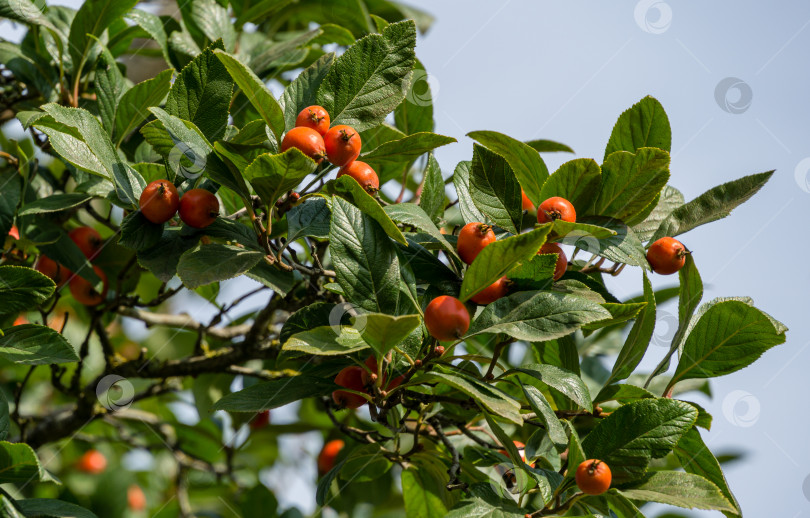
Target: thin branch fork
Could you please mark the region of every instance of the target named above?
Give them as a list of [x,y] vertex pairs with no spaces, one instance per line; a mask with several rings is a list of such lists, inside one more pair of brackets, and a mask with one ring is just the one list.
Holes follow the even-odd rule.
[[189,329],[187,330],[194,331],[204,330],[205,333],[213,337],[225,340],[229,340],[247,334],[250,330],[252,326],[249,324],[244,324],[226,327],[208,327],[186,314],[161,314],[129,307],[119,306],[116,311],[120,315],[142,321],[147,327],[156,326],[162,326]]

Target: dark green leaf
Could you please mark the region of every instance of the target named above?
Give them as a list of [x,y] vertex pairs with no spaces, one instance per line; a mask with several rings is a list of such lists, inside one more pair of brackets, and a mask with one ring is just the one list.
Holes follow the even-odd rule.
[[98,103],[99,114],[104,128],[109,136],[112,137],[114,125],[116,107],[122,94],[124,93],[125,89],[124,77],[114,57],[106,46],[102,45],[101,52],[99,56],[95,71],[95,86]]
[[568,447],[568,438],[565,431],[550,404],[540,390],[531,385],[525,385],[521,383],[522,390],[530,406],[537,416],[545,425],[549,438],[559,453],[561,453]]
[[615,362],[609,378],[605,385],[626,379],[636,368],[646,352],[654,331],[656,320],[656,303],[650,280],[644,272],[643,279],[644,300],[646,304],[641,310],[623,345],[621,350]]
[[465,301],[502,277],[521,264],[530,261],[537,253],[545,241],[552,225],[544,225],[530,232],[502,239],[494,242],[484,248],[469,267],[464,277],[460,295],[461,299]]
[[506,376],[517,373],[525,374],[533,378],[558,391],[581,408],[591,411],[592,409],[591,397],[587,387],[579,376],[574,373],[553,365],[541,364],[528,364],[511,370],[503,375]]
[[689,509],[706,509],[733,512],[737,511],[733,505],[727,500],[713,483],[698,475],[677,471],[660,471],[652,474],[639,483],[629,488],[622,489],[621,494],[630,499],[646,502],[657,502]]
[[4,336],[0,337],[0,357],[15,363],[27,365],[39,365],[76,362],[79,358],[75,350],[62,335],[46,326],[31,324],[23,324],[8,329]]
[[0,392],[0,441],[6,440],[9,434],[10,428],[10,424],[9,407],[8,402],[4,393]]
[[384,450],[380,444],[365,444],[353,450],[345,460],[340,473],[341,478],[350,482],[365,482],[377,479],[389,471],[393,464],[388,458],[383,455]]
[[614,483],[619,484],[640,478],[644,475],[651,460],[663,457],[670,452],[680,439],[682,435],[694,425],[698,414],[697,410],[687,403],[675,400],[662,398],[663,399],[645,399],[622,406],[601,421],[585,438],[582,444],[588,458],[602,459],[610,466]]
[[123,0],[112,2],[105,0],[87,0],[81,6],[74,17],[70,27],[69,42],[69,52],[72,60],[74,80],[78,80],[81,71],[98,39],[112,22],[120,18],[136,5],[137,0]]
[[34,308],[45,301],[53,295],[55,288],[54,282],[43,274],[33,269],[19,266],[0,266],[0,299],[3,303],[2,309],[3,313],[14,313]]
[[258,383],[224,397],[215,403],[213,407],[214,410],[225,410],[233,412],[256,412],[276,408],[306,398],[328,394],[337,387],[331,380],[316,376],[300,375]]
[[47,480],[51,477],[40,464],[36,454],[32,448],[26,444],[22,443],[12,443],[4,441],[0,443],[0,482],[4,483],[9,482],[22,483],[26,484],[33,480]]
[[333,213],[330,232],[330,248],[338,282],[350,301],[369,311],[393,314],[398,306],[400,272],[396,249],[378,223],[342,198],[334,197],[332,205]]
[[597,240],[592,236],[586,234],[576,233],[564,238],[564,243],[574,245],[586,252],[598,255],[614,262],[638,266],[646,270],[650,269],[642,243],[631,229],[620,221],[602,217],[589,217],[582,218],[581,222],[606,228],[617,233],[613,236]]
[[453,178],[453,182],[458,199],[458,203],[462,218],[466,222],[485,221],[486,217],[478,208],[473,201],[470,191],[470,179],[471,161],[463,161],[458,163],[454,171]]
[[360,327],[360,332],[363,338],[374,350],[378,358],[384,356],[390,351],[397,346],[420,325],[421,319],[419,315],[410,315],[394,316],[378,313],[363,313],[356,317],[356,326]]
[[675,209],[660,225],[649,241],[654,241],[665,236],[673,237],[686,232],[699,226],[728,216],[732,210],[755,195],[772,176],[773,171],[743,177],[713,188],[687,203]]
[[435,221],[442,217],[444,213],[446,193],[445,192],[445,186],[440,167],[433,153],[428,154],[427,165],[425,169],[421,196],[419,200],[419,206]]
[[236,57],[221,50],[216,50],[215,54],[224,65],[235,82],[273,132],[278,142],[285,129],[285,118],[281,107],[272,94],[259,77]]
[[421,374],[414,380],[418,382],[436,382],[453,387],[469,396],[493,413],[515,424],[522,425],[523,421],[520,415],[520,404],[510,396],[493,386],[482,382],[466,374],[460,372],[450,373],[445,373],[434,370]]
[[364,213],[376,221],[386,233],[389,237],[404,245],[408,245],[401,231],[392,220],[380,204],[363,189],[355,179],[345,174],[334,182],[335,191],[341,194],[345,198],[352,202]]
[[160,281],[167,282],[175,276],[180,257],[184,252],[193,248],[199,242],[199,236],[185,236],[181,234],[181,227],[165,227],[160,240],[154,247],[137,251],[137,259],[139,264],[153,273]]
[[248,180],[265,203],[275,203],[279,197],[295,187],[308,175],[315,171],[317,164],[296,148],[291,148],[284,152],[277,154],[267,153],[260,155],[243,171],[244,178]]
[[162,71],[154,77],[143,82],[135,85],[120,97],[115,115],[115,141],[118,145],[133,131],[146,120],[150,114],[147,108],[157,106],[163,101],[170,89],[170,84],[173,74],[173,69]]
[[640,223],[633,225],[633,230],[642,242],[649,241],[663,221],[677,208],[684,204],[684,198],[682,193],[670,185],[666,185],[661,192],[658,200],[655,206],[648,216]]
[[210,41],[216,41],[220,39],[223,41],[225,50],[229,52],[233,52],[236,44],[237,34],[226,8],[222,6],[215,0],[196,0],[189,3],[190,11],[189,18],[193,23],[205,36]]
[[150,35],[153,40],[159,45],[166,63],[171,66],[171,59],[168,50],[168,40],[165,28],[163,23],[157,15],[138,9],[132,9],[125,17],[135,23]]
[[671,131],[669,121],[662,105],[655,98],[647,96],[622,113],[613,129],[605,151],[605,160],[611,154],[617,151],[627,151],[633,153],[639,148],[648,147],[658,148],[668,152],[671,148]]
[[537,203],[541,203],[546,199],[557,196],[567,199],[575,208],[578,214],[586,215],[599,191],[601,183],[601,171],[598,164],[592,159],[583,158],[569,161],[561,165],[548,179],[543,185]]
[[523,220],[521,189],[514,172],[507,161],[502,157],[482,146],[475,144],[469,182],[469,187],[472,200],[476,207],[490,219],[483,223],[492,222],[506,230],[515,234],[519,233]]
[[519,183],[531,201],[536,205],[543,201],[541,190],[549,175],[547,167],[538,153],[528,145],[503,134],[492,131],[474,131],[466,135],[475,140],[493,152],[501,156],[507,161]]
[[164,225],[153,223],[146,219],[140,211],[136,211],[126,216],[122,222],[120,235],[118,243],[121,245],[134,250],[145,250],[157,244],[160,240],[163,233]]
[[193,123],[209,141],[215,141],[223,136],[227,125],[229,108],[234,83],[226,68],[213,52],[215,48],[223,49],[222,41],[219,41],[206,48],[185,67],[175,81],[168,95],[165,108],[168,113],[179,118]]
[[62,194],[52,194],[49,196],[41,198],[26,204],[20,209],[18,215],[21,216],[37,214],[58,212],[74,208],[83,204],[93,197],[83,193],[64,193]]
[[387,163],[409,162],[434,149],[458,141],[454,138],[427,132],[421,132],[408,135],[400,139],[388,141],[361,156],[361,160],[376,168]]
[[177,274],[187,287],[192,288],[236,277],[245,273],[257,264],[263,257],[264,253],[231,245],[213,243],[206,245],[200,245],[181,254],[177,267]]
[[669,153],[657,148],[640,148],[636,152],[618,151],[607,156],[602,166],[602,182],[600,192],[588,213],[623,220],[631,218],[640,212],[653,201],[669,179]]
[[83,518],[96,518],[96,515],[90,511],[72,503],[48,498],[28,498],[30,499],[17,500],[16,503],[25,516],[30,517]]
[[324,107],[331,115],[332,124],[347,124],[361,131],[378,125],[405,97],[405,81],[411,72],[415,62],[414,48],[416,40],[415,22],[409,20],[389,25],[381,34],[371,34],[359,40],[337,59],[325,77],[318,91],[318,104]]
[[304,237],[313,237],[321,239],[327,239],[329,233],[331,217],[331,211],[325,198],[319,196],[307,199],[287,212],[288,232],[288,241],[296,240]]
[[293,334],[283,345],[283,351],[295,351],[318,356],[344,356],[369,347],[369,345],[363,338],[357,329],[336,323],[333,325],[321,326]]
[[730,514],[741,515],[737,501],[729,488],[720,464],[701,438],[700,433],[695,427],[683,435],[674,449],[675,454],[686,472],[701,476],[715,485],[723,495],[737,510]]
[[566,145],[555,141],[540,139],[536,140],[528,141],[525,143],[539,152],[565,152],[574,153],[573,149]]
[[446,252],[454,257],[458,258],[455,248],[447,242],[444,236],[421,207],[410,203],[399,203],[384,207],[385,213],[393,220],[397,222],[412,226],[428,234],[436,240]]

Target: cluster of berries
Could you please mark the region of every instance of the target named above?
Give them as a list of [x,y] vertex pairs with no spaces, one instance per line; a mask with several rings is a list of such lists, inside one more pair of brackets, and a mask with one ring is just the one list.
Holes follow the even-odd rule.
[[321,106],[313,105],[304,109],[298,114],[295,127],[288,131],[282,140],[281,147],[282,152],[294,147],[320,164],[325,158],[332,164],[340,168],[337,177],[345,175],[351,176],[370,194],[375,194],[379,189],[379,179],[377,174],[371,166],[357,159],[360,154],[362,144],[360,136],[352,127],[345,125],[337,125],[330,128],[330,117],[327,111]]
[[175,186],[167,180],[160,179],[149,183],[140,196],[139,203],[140,210],[144,217],[153,223],[164,224],[173,218],[179,210],[180,219],[187,225],[194,228],[204,228],[213,223],[219,214],[219,202],[214,194],[207,190],[201,188],[189,189],[181,198]]

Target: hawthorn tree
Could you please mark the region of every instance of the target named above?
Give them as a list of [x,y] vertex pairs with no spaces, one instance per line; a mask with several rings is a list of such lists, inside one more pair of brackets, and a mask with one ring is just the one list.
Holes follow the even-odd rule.
[[[750,175],[711,189],[688,203],[670,182],[670,125],[661,103],[647,96],[622,114],[610,134],[602,162],[579,157],[549,172],[541,155],[573,151],[551,140],[521,141],[494,131],[475,131],[472,159],[443,172],[432,151],[457,140],[435,133],[428,76],[414,53],[417,32],[431,25],[429,15],[391,1],[196,0],[179,4],[176,18],[136,8],[136,0],[88,0],[77,11],[38,0],[0,0],[0,16],[29,28],[20,42],[0,41],[2,122],[16,119],[31,137],[0,140],[0,233],[6,236],[0,271],[2,390],[0,420],[0,516],[277,516],[278,501],[257,475],[279,458],[278,436],[315,431],[328,443],[318,457],[317,503],[349,516],[371,505],[373,516],[640,516],[647,501],[723,512],[727,516],[742,516],[718,462],[701,438],[713,419],[703,408],[677,396],[747,366],[785,338],[786,327],[741,296],[701,303],[703,287],[694,258],[675,237],[727,215],[761,188],[773,172]],[[637,370],[654,336],[657,304],[678,298],[677,329],[652,373]],[[607,290],[605,278],[633,269],[641,274],[640,295],[621,301]],[[298,402],[296,423],[275,425],[266,411]],[[130,472],[124,454],[145,451],[151,467]],[[654,291],[650,277],[677,272],[678,286]],[[223,298],[221,284],[240,288],[240,296]],[[197,416],[177,411],[179,402],[193,403]],[[258,311],[243,309],[248,300],[259,301]],[[201,319],[199,305],[207,305],[211,319]],[[133,72],[150,77],[133,85]]]

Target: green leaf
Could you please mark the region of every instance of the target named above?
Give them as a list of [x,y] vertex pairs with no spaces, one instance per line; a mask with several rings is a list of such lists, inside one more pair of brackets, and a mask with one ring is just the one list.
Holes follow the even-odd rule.
[[199,235],[185,236],[181,234],[181,227],[165,227],[160,240],[153,247],[137,251],[137,259],[139,264],[153,273],[161,282],[168,282],[175,276],[180,258],[183,253],[195,247],[199,241]]
[[570,160],[561,165],[555,172],[551,174],[543,185],[538,198],[538,204],[552,197],[557,196],[567,199],[575,208],[578,214],[585,215],[591,207],[596,196],[598,195],[602,176],[600,166],[592,159],[583,159]]
[[643,272],[643,294],[646,304],[641,310],[617,357],[610,375],[605,385],[624,380],[631,375],[640,362],[647,350],[654,331],[656,320],[656,303],[651,283],[647,275]]
[[430,456],[422,454],[421,456],[414,456],[411,460],[418,461],[412,469],[403,470],[401,478],[404,506],[407,518],[431,518],[437,516],[445,516],[452,505],[451,493],[443,488],[446,483],[446,468],[441,462]]
[[59,234],[55,241],[50,233],[36,234],[32,237],[36,240],[47,241],[43,238],[48,237],[47,242],[38,245],[40,252],[62,265],[72,272],[78,274],[83,278],[100,287],[101,280],[95,273],[92,266],[78,247],[69,237],[67,233],[59,230]]
[[46,326],[31,324],[23,324],[8,329],[4,336],[0,337],[0,357],[12,362],[25,365],[40,365],[78,362],[78,356],[75,350],[67,340],[59,333]]
[[649,241],[663,221],[677,208],[684,204],[684,198],[682,193],[678,190],[670,185],[666,185],[661,192],[658,200],[655,206],[647,217],[642,221],[632,226],[633,230],[641,241],[645,242]]
[[140,211],[136,211],[126,216],[123,220],[120,227],[121,231],[118,243],[122,246],[136,250],[145,250],[157,244],[160,240],[163,234],[164,225],[153,223],[146,219]]
[[479,210],[488,217],[491,222],[514,234],[518,234],[521,227],[523,218],[520,186],[513,170],[505,159],[482,146],[474,143],[474,150],[470,176],[469,185],[472,201]]
[[565,152],[574,153],[573,149],[566,145],[555,141],[540,139],[536,140],[528,141],[525,143],[539,152]]
[[206,245],[199,245],[187,251],[180,256],[177,268],[177,274],[186,286],[192,289],[211,283],[233,278],[245,273],[257,264],[263,257],[264,253],[231,245],[213,243]]
[[375,350],[377,358],[385,356],[391,350],[398,345],[420,325],[421,319],[419,315],[410,315],[394,316],[378,313],[364,313],[357,316],[355,325],[359,327],[363,339]]
[[663,457],[668,454],[680,439],[682,435],[694,425],[698,414],[697,410],[687,403],[675,400],[662,398],[663,399],[645,399],[622,406],[601,421],[585,438],[582,444],[588,458],[595,458],[603,460],[610,466],[614,483],[619,484],[640,478],[644,475],[651,460]]
[[157,15],[138,9],[132,9],[125,17],[132,21],[148,33],[155,42],[159,45],[166,63],[171,66],[172,62],[169,55],[167,34],[162,21]]
[[286,351],[294,351],[319,356],[344,356],[369,347],[368,343],[364,341],[359,330],[352,327],[343,326],[336,322],[334,326],[321,326],[294,334],[284,343],[282,349]]
[[359,40],[334,62],[319,88],[317,96],[318,104],[324,107],[331,115],[332,124],[348,124],[359,132],[382,123],[384,119],[405,97],[405,82],[414,66],[415,56],[416,31],[414,21],[408,20],[389,25],[381,34],[370,34]]
[[430,218],[421,207],[410,203],[400,203],[386,206],[384,209],[385,213],[393,220],[397,222],[412,226],[428,234],[435,239],[448,254],[458,259],[458,255],[454,247],[449,243]]
[[582,222],[615,231],[615,235],[598,240],[587,234],[575,233],[565,239],[564,243],[576,246],[587,252],[596,254],[614,262],[638,266],[645,270],[649,270],[650,268],[643,245],[631,228],[620,221],[608,218],[589,216],[582,218]]
[[729,488],[720,464],[701,438],[700,433],[695,427],[683,435],[674,449],[675,454],[686,472],[701,476],[715,485],[723,495],[736,509],[732,514],[740,517],[739,504]]
[[106,46],[102,45],[95,71],[95,87],[98,104],[99,114],[104,128],[109,136],[112,136],[114,127],[115,113],[118,102],[125,90],[125,84],[123,75],[114,57]]
[[549,177],[548,169],[539,154],[530,146],[508,136],[494,131],[474,131],[466,135],[505,159],[513,171],[516,178],[530,200],[536,205],[543,201],[541,193],[544,184]]
[[479,254],[467,270],[462,285],[460,295],[461,300],[465,301],[502,277],[521,264],[530,261],[537,253],[545,241],[552,225],[544,225],[530,232],[513,236],[496,241],[485,247]]
[[344,291],[347,298],[367,311],[393,314],[398,306],[400,274],[399,263],[394,246],[380,226],[375,220],[341,198],[334,196],[332,206],[333,213],[330,232],[330,250],[337,277],[337,281]]
[[146,120],[150,114],[146,108],[159,105],[163,101],[170,89],[170,84],[174,71],[170,69],[161,72],[152,78],[135,85],[121,96],[115,115],[114,135],[117,146],[133,131]]
[[234,83],[226,68],[214,53],[214,49],[224,49],[220,40],[206,48],[185,67],[175,81],[168,95],[165,108],[166,112],[179,118],[193,123],[209,141],[215,141],[223,136],[227,125],[229,108]]
[[293,241],[305,237],[314,237],[320,239],[327,239],[330,230],[331,212],[326,199],[320,196],[316,196],[305,200],[288,211],[287,215],[288,231],[287,229],[288,241]]
[[0,17],[16,21],[33,26],[40,25],[57,32],[56,28],[35,3],[30,0],[0,0]]
[[377,479],[389,471],[393,464],[388,458],[383,455],[384,448],[379,444],[374,443],[363,445],[354,449],[344,461],[340,474],[341,478],[350,482],[365,482]]
[[261,261],[244,275],[268,287],[280,295],[285,296],[289,293],[302,278],[297,272],[288,272],[267,264],[267,261]]
[[356,180],[348,175],[345,175],[334,182],[335,191],[341,194],[345,198],[352,202],[364,213],[376,221],[386,233],[389,237],[406,246],[407,242],[401,231],[392,220],[380,204],[363,189]]
[[47,135],[51,147],[66,161],[77,168],[108,179],[110,178],[110,174],[105,165],[94,153],[91,149],[81,138],[76,131],[71,128],[64,132],[50,125],[46,125],[48,117],[43,117],[31,126]]
[[[254,4],[251,2],[245,2],[244,11],[239,16],[235,23],[236,27],[249,23],[254,23],[262,20],[274,13],[290,4],[292,0],[260,0]],[[232,2],[235,8],[236,3]]]
[[701,509],[725,511],[734,513],[738,510],[725,498],[717,487],[711,482],[698,475],[676,471],[659,471],[648,476],[641,482],[630,488],[623,489],[619,492],[629,499],[645,502],[657,502],[689,509]]
[[618,151],[607,156],[602,166],[602,182],[600,191],[589,213],[606,216],[621,220],[626,220],[639,213],[653,201],[669,179],[669,154],[665,151],[655,148],[640,148],[636,152]]
[[432,152],[428,155],[427,164],[424,173],[423,186],[419,202],[419,206],[424,210],[427,215],[435,221],[441,218],[444,213],[446,195],[445,190],[445,186],[440,167]]
[[48,213],[60,212],[80,206],[92,198],[92,196],[82,193],[64,193],[60,194],[52,194],[46,197],[38,199],[24,205],[20,210],[18,214],[20,216]]
[[546,289],[550,287],[552,283],[557,259],[556,255],[548,254],[539,254],[515,268],[507,274],[507,278],[512,282],[512,289],[515,291],[530,291]]
[[490,304],[474,319],[466,338],[484,333],[505,333],[518,340],[537,341],[551,340],[569,334],[585,324],[610,317],[610,313],[597,303],[573,295],[542,291],[515,292]]
[[526,513],[525,509],[519,507],[513,503],[507,503],[496,494],[489,483],[482,483],[471,486],[474,493],[460,501],[444,518],[523,518]]
[[400,139],[388,141],[361,156],[361,160],[376,168],[387,163],[409,162],[434,149],[458,141],[454,138],[428,132],[419,132],[404,137]]
[[235,82],[271,130],[279,143],[285,128],[285,117],[281,107],[272,94],[259,77],[236,57],[221,50],[216,50],[215,54],[223,64]]
[[48,498],[28,498],[30,499],[17,500],[16,504],[26,517],[41,517],[76,518],[96,518],[95,514],[88,510],[72,503]]
[[73,65],[73,80],[77,81],[81,71],[98,39],[112,22],[122,17],[137,4],[137,0],[123,0],[112,2],[105,0],[86,0],[76,13],[70,26],[69,42],[68,46]]
[[685,343],[677,369],[669,383],[668,389],[680,380],[716,377],[735,372],[751,364],[767,350],[785,341],[785,328],[780,324],[776,325],[768,315],[743,301],[729,300],[712,305],[701,317],[690,331]]
[[654,241],[665,236],[673,237],[693,229],[699,226],[728,216],[732,210],[755,195],[772,176],[773,170],[768,172],[747,176],[712,188],[689,202],[677,208],[661,223],[650,241]]
[[243,172],[244,177],[248,180],[265,203],[275,203],[279,197],[297,186],[307,176],[315,171],[317,164],[296,148],[291,148],[286,151],[278,154],[266,153],[258,156]]
[[0,195],[0,235],[7,235],[13,224],[15,215],[20,198],[22,187],[22,182],[21,177],[18,173],[10,171],[4,171],[0,173],[0,183],[3,187],[2,197]]
[[147,141],[154,147],[155,151],[167,158],[167,164],[172,170],[172,174],[190,177],[194,177],[204,171],[207,176],[218,183],[231,189],[245,199],[249,198],[250,194],[242,176],[230,170],[215,154],[211,145],[198,128],[192,123],[169,114],[160,108],[154,107],[148,109],[159,119],[144,126],[141,131]]
[[511,370],[506,372],[501,376],[507,376],[518,373],[526,374],[550,387],[555,389],[573,402],[581,408],[591,411],[592,409],[591,397],[587,387],[580,377],[574,373],[562,368],[553,365],[543,364],[529,364]]
[[471,161],[462,161],[457,164],[452,177],[457,196],[459,208],[463,221],[468,222],[473,222],[478,221],[483,222],[487,219],[483,212],[481,212],[473,201],[470,191],[470,179]]
[[430,76],[426,71],[422,63],[416,59],[404,99],[394,111],[394,120],[397,127],[406,134],[410,134],[433,131],[434,127],[432,94],[428,80]]
[[3,302],[3,313],[14,313],[34,308],[49,299],[54,294],[55,286],[53,281],[39,272],[30,268],[15,266],[0,266],[0,298]]
[[226,8],[222,6],[215,0],[196,0],[189,4],[190,10],[190,18],[194,25],[205,35],[208,40],[213,41],[222,40],[227,51],[232,52],[235,48],[237,36],[236,31]]
[[537,416],[545,425],[549,438],[556,449],[561,454],[568,446],[568,438],[564,428],[561,424],[550,404],[540,390],[531,385],[525,385],[521,383],[521,387],[528,403]]
[[647,96],[624,112],[619,118],[613,129],[605,151],[605,161],[610,154],[619,151],[625,151],[633,153],[640,148],[648,147],[657,148],[669,152],[671,148],[671,130],[668,118],[662,105],[655,98]]
[[3,440],[0,444],[0,483],[12,482],[16,483],[20,482],[26,484],[33,480],[45,481],[46,480],[53,480],[41,465],[34,450],[26,444],[22,443],[11,443]]
[[321,83],[330,69],[335,60],[335,53],[329,53],[322,56],[297,76],[285,89],[279,101],[284,113],[286,128],[294,127],[297,116],[304,108],[317,104],[317,93]]
[[703,294],[703,282],[690,253],[686,258],[685,264],[678,273],[680,282],[678,316],[678,327],[673,337],[668,353],[659,363],[649,376],[647,383],[654,377],[668,371],[671,358],[675,352],[681,350],[682,345],[685,338],[695,311],[702,300]]
[[606,309],[611,314],[611,318],[584,325],[582,329],[593,330],[602,328],[625,322],[634,319],[646,305],[646,303],[613,303],[607,302],[602,304],[602,307]]
[[242,390],[227,395],[213,405],[213,410],[225,410],[233,412],[257,412],[280,407],[299,400],[311,397],[325,395],[337,388],[331,379],[326,379],[318,376],[298,375],[294,376],[258,383]]
[[466,394],[491,412],[511,422],[522,426],[523,422],[520,412],[520,404],[510,396],[493,386],[482,382],[462,372],[446,373],[434,370],[419,375],[414,379],[415,383],[435,382],[450,386]]

